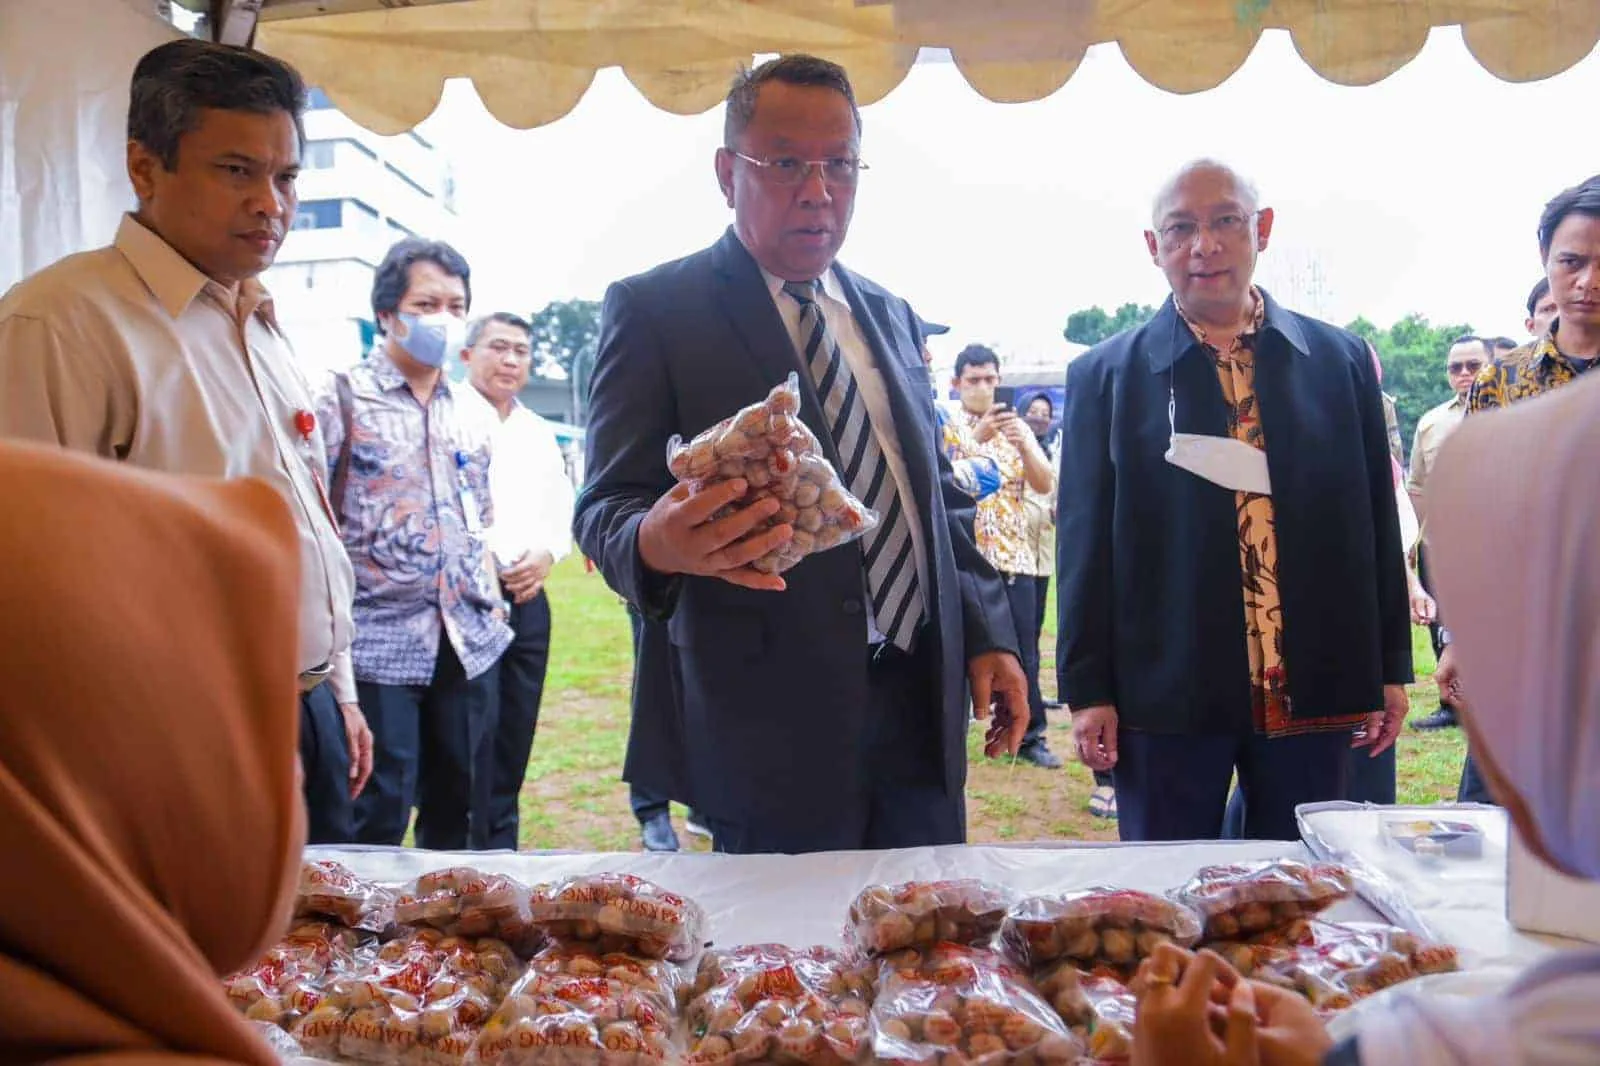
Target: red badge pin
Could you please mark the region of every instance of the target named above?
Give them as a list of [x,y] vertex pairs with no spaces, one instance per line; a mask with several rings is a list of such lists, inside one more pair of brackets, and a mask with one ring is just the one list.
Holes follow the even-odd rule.
[[303,439],[309,441],[316,425],[315,417],[310,410],[298,410],[294,416],[294,426]]

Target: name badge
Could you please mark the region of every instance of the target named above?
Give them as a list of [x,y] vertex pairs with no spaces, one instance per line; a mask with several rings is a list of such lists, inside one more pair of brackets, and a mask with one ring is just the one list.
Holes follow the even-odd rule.
[[484,530],[481,511],[475,493],[468,479],[467,468],[471,457],[465,450],[457,450],[456,457],[462,509],[467,530],[476,535]]

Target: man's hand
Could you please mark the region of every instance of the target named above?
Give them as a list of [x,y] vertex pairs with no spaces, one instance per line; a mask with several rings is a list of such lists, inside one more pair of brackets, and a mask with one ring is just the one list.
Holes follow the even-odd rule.
[[554,564],[553,556],[547,551],[541,551],[536,556],[533,552],[526,553],[512,565],[500,571],[499,577],[512,597],[513,603],[520,605],[537,597]]
[[1410,594],[1411,616],[1414,625],[1429,625],[1437,620],[1437,605],[1433,597],[1419,587],[1414,587]]
[[1459,672],[1455,659],[1454,644],[1444,646],[1439,658],[1434,676],[1438,689],[1441,702],[1453,707],[1459,711],[1467,708],[1461,684]]
[[980,418],[973,430],[974,439],[980,444],[986,443],[994,437],[1001,429],[1005,419],[1012,416],[1009,409],[999,406],[992,406]]
[[981,721],[989,719],[993,710],[999,711],[986,735],[985,754],[993,757],[1003,753],[1017,755],[1028,725],[1029,707],[1027,679],[1016,656],[1008,652],[996,651],[979,654],[968,661],[968,676],[972,695],[974,716]]
[[1092,770],[1106,772],[1114,768],[1118,760],[1118,713],[1114,705],[1099,705],[1071,710],[1074,741],[1080,761]]
[[750,589],[781,591],[787,586],[780,576],[760,572],[748,565],[791,540],[794,529],[784,524],[759,532],[752,532],[779,510],[778,500],[769,498],[758,501],[716,520],[712,517],[721,509],[738,501],[748,489],[744,479],[735,479],[692,491],[682,482],[656,501],[641,523],[638,532],[638,551],[645,566],[661,575],[683,574],[713,577]]
[[1322,1022],[1317,1016],[1309,1001],[1301,994],[1261,982],[1250,982],[1253,988],[1259,1029],[1259,1061],[1262,1066],[1319,1066],[1334,1042]]
[[349,775],[351,800],[356,799],[361,794],[371,775],[373,767],[373,736],[358,702],[339,704],[342,715],[350,761]]
[[1259,1060],[1257,1007],[1252,984],[1239,978],[1219,956],[1207,950],[1195,955],[1165,943],[1142,964],[1132,986],[1137,998],[1131,1066],[1163,1066],[1180,1062],[1190,1066],[1256,1066]]
[[1376,757],[1393,746],[1401,730],[1409,710],[1409,696],[1404,685],[1384,685],[1384,709],[1370,714],[1364,726],[1352,738],[1351,748],[1367,748],[1370,757]]

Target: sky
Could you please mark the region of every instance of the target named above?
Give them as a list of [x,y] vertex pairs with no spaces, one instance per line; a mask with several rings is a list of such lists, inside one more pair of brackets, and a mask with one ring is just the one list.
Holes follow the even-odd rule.
[[[1520,85],[1501,82],[1478,66],[1454,29],[1437,29],[1418,59],[1376,86],[1352,89],[1323,81],[1299,58],[1286,34],[1269,30],[1242,69],[1215,90],[1190,96],[1171,95],[1142,81],[1113,45],[1095,48],[1063,89],[1041,102],[1002,105],[981,98],[948,62],[924,61],[887,98],[864,109],[861,157],[868,163],[841,261],[908,299],[923,317],[953,326],[934,346],[941,361],[974,339],[1030,360],[1062,351],[1061,329],[1073,309],[1163,300],[1167,288],[1143,246],[1151,198],[1166,176],[1191,157],[1217,156],[1253,179],[1278,220],[1257,278],[1291,307],[1342,324],[1361,314],[1383,326],[1411,312],[1521,338],[1525,294],[1542,273],[1534,230],[1549,197],[1600,170],[1593,130],[1593,102],[1600,99],[1600,51],[1552,80]],[[721,109],[687,118],[655,110],[615,71],[602,71],[574,113],[539,130],[513,131],[485,112],[468,82],[451,82],[435,115],[422,128],[453,160],[460,216],[456,240],[474,265],[474,306],[530,310],[561,298],[599,299],[610,282],[711,244],[731,219],[713,176],[712,158],[721,136]]]

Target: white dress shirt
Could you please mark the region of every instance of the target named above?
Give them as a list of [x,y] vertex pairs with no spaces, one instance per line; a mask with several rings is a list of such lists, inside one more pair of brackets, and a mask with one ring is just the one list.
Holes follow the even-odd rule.
[[[886,384],[869,345],[853,315],[835,272],[831,269],[822,277],[822,313],[848,364],[869,417],[874,435],[898,489],[905,519],[910,525],[910,533],[925,616],[931,612],[932,585],[929,573],[918,499],[911,487]],[[783,291],[784,280],[762,269],[776,306],[795,345],[797,371],[809,377],[810,371],[800,355],[804,345],[800,333],[800,303]],[[869,642],[876,643],[884,639],[871,612],[867,610]]]
[[494,523],[485,534],[501,568],[513,565],[525,555],[548,551],[557,563],[572,551],[571,528],[574,516],[575,494],[556,435],[548,422],[515,399],[506,418],[474,388],[464,387],[459,391],[489,428],[491,455],[489,481],[494,513]]
[[0,300],[0,436],[45,442],[170,473],[226,478],[257,477],[275,486],[289,503],[298,528],[301,553],[300,671],[331,664],[334,693],[341,704],[357,701],[349,657],[355,579],[318,478],[326,466],[322,426],[303,435],[297,425],[313,408],[308,387],[274,318],[269,293],[253,279],[232,290],[205,276],[152,231],[128,215],[120,224],[113,246],[69,257],[22,281]]

